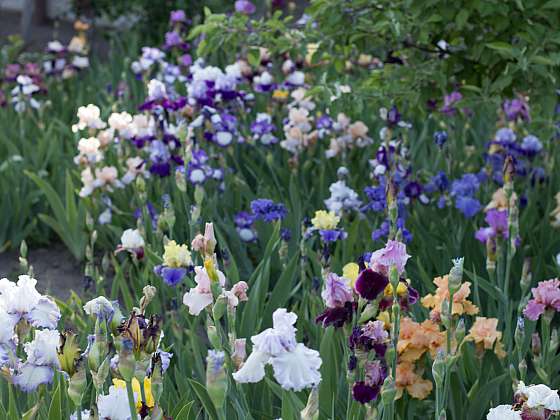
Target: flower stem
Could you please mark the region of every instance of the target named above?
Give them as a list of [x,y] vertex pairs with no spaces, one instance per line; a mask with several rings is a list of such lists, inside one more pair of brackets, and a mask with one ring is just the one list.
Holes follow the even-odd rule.
[[144,381],[142,380],[138,382],[140,382],[140,387],[142,403],[145,404],[147,403],[147,401],[145,393]]
[[131,418],[133,419],[137,417],[136,409],[136,405],[134,397],[134,394],[131,381],[127,381],[126,383],[126,387],[127,391],[130,410],[131,414]]

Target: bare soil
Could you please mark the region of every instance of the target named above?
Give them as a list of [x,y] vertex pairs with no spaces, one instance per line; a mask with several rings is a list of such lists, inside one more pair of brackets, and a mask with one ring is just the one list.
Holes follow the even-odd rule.
[[[84,278],[83,271],[81,266],[66,249],[62,244],[53,244],[47,248],[30,249],[28,253],[28,260],[34,271],[35,277],[38,281],[37,287],[40,292],[49,294],[59,299],[66,300],[70,295],[70,291],[73,290],[79,294],[83,294],[84,288]],[[20,273],[19,258],[18,253],[14,251],[8,251],[10,252],[0,253],[0,278],[6,277],[10,280],[17,281],[17,277]]]

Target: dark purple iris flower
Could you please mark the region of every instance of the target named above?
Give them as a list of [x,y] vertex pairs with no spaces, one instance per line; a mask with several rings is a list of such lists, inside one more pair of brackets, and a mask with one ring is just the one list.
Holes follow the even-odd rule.
[[422,187],[418,182],[412,181],[405,186],[404,191],[405,195],[410,198],[416,198],[420,196],[422,192]]
[[378,397],[380,390],[380,386],[372,386],[368,385],[363,381],[359,381],[354,384],[352,390],[352,395],[355,401],[360,402],[358,403],[364,404],[368,403],[374,400]]
[[324,312],[319,315],[316,319],[316,323],[320,324],[324,327],[333,326],[336,328],[340,328],[347,322],[351,321],[356,308],[356,304],[352,302],[346,302],[344,306],[331,308],[327,307]]
[[357,279],[355,284],[355,288],[359,295],[365,299],[370,300],[376,299],[378,295],[382,292],[389,283],[388,278],[381,274],[376,272],[370,268],[369,268],[362,271],[359,275]]

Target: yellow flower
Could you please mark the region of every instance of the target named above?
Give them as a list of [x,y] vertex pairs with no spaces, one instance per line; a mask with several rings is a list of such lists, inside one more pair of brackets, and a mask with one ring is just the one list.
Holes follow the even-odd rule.
[[328,212],[324,210],[319,210],[315,212],[315,217],[311,221],[314,227],[318,229],[324,230],[328,230],[335,229],[340,220],[340,217],[336,215],[334,211]]
[[164,253],[163,255],[164,265],[176,268],[191,265],[192,263],[191,253],[190,253],[187,245],[179,245],[173,240],[167,243],[164,247]]
[[[146,405],[150,408],[154,407],[155,403],[151,389],[151,382],[150,378],[146,377],[144,379],[144,389],[146,401],[145,400]],[[132,385],[133,391],[137,396],[137,410],[140,411],[142,407],[141,396],[140,384],[137,378],[135,376],[132,380]],[[123,380],[114,378],[113,381],[113,385],[118,388],[126,389],[126,382]]]
[[209,277],[211,281],[216,282],[220,281],[219,280],[218,274],[216,271],[213,260],[210,258],[206,258],[204,262],[204,266]]
[[378,320],[382,321],[384,324],[384,328],[388,330],[390,330],[391,327],[390,316],[388,311],[383,311],[378,314],[377,319]]
[[343,268],[343,272],[342,276],[345,278],[349,279],[351,282],[352,287],[353,287],[357,278],[359,274],[359,265],[355,263],[351,262],[352,263],[347,263]]
[[285,100],[288,98],[289,92],[284,90],[275,90],[273,93],[273,99],[280,100]]
[[[400,281],[397,287],[397,292],[398,296],[403,296],[407,293],[408,289],[405,283],[401,282]],[[393,289],[391,284],[389,284],[385,287],[384,291],[384,295],[388,297],[394,296],[393,295]]]
[[311,44],[307,44],[307,51],[305,59],[306,64],[311,64],[313,59],[314,54],[316,53],[319,47],[319,43],[309,43]]

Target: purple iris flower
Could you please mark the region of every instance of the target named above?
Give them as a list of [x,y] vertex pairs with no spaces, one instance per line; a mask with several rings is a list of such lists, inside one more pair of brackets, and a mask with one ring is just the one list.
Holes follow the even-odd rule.
[[356,304],[352,302],[346,302],[344,306],[331,308],[327,307],[324,312],[319,315],[316,319],[316,323],[320,324],[325,328],[332,325],[336,328],[342,327],[346,322],[350,322],[352,320],[353,314],[356,308]]
[[405,195],[410,198],[415,198],[419,197],[422,192],[422,186],[417,182],[413,181],[411,182],[410,182],[405,186],[404,191]]
[[170,23],[172,24],[182,22],[186,22],[187,20],[185,12],[182,10],[174,10],[176,11],[171,11],[170,16]]
[[447,141],[448,139],[448,133],[445,131],[436,131],[433,136],[435,144],[439,147],[442,148]]
[[524,137],[522,141],[521,148],[527,156],[532,157],[539,153],[542,150],[543,146],[540,140],[536,136],[532,135],[527,135],[529,136]]
[[239,13],[249,15],[255,13],[256,9],[255,5],[250,1],[248,0],[237,0],[235,3],[235,11]]
[[319,230],[320,235],[321,239],[324,243],[328,243],[346,239],[347,235],[347,234],[344,230],[340,229],[331,229],[329,230]]
[[175,286],[183,280],[187,273],[187,269],[182,267],[177,268],[169,267],[163,267],[161,270],[161,276],[165,283],[170,286]]
[[387,125],[391,127],[397,125],[401,120],[401,115],[395,105],[393,105],[387,114]]
[[385,287],[389,284],[387,277],[368,268],[369,269],[362,270],[356,280],[355,288],[359,295],[365,299],[370,300],[374,300],[380,293],[384,291]]
[[458,102],[463,98],[462,94],[458,91],[454,91],[449,94],[444,96],[444,105],[440,108],[440,112],[441,112],[449,116],[451,116],[455,114],[457,110],[454,105]]
[[283,203],[276,203],[269,199],[257,199],[252,201],[250,206],[253,213],[257,219],[261,219],[267,222],[272,222],[276,220],[282,220],[287,214],[287,210]]
[[171,48],[180,45],[182,42],[181,36],[176,32],[174,31],[170,31],[165,34],[165,48]]
[[458,210],[462,212],[465,217],[471,218],[480,211],[482,206],[478,200],[474,198],[470,197],[457,197],[456,199],[455,206]]
[[529,107],[525,100],[521,98],[517,98],[510,100],[505,100],[502,106],[507,119],[510,121],[515,121],[519,119],[530,122]]
[[281,239],[285,242],[289,242],[291,240],[292,234],[289,228],[282,228],[280,232],[280,235]]
[[368,385],[363,381],[359,381],[353,384],[352,391],[352,395],[355,401],[360,402],[358,403],[364,404],[368,403],[374,400],[378,397],[380,390],[380,386],[372,386]]
[[236,214],[234,220],[236,226],[241,227],[251,227],[255,220],[255,216],[247,212],[243,211]]

